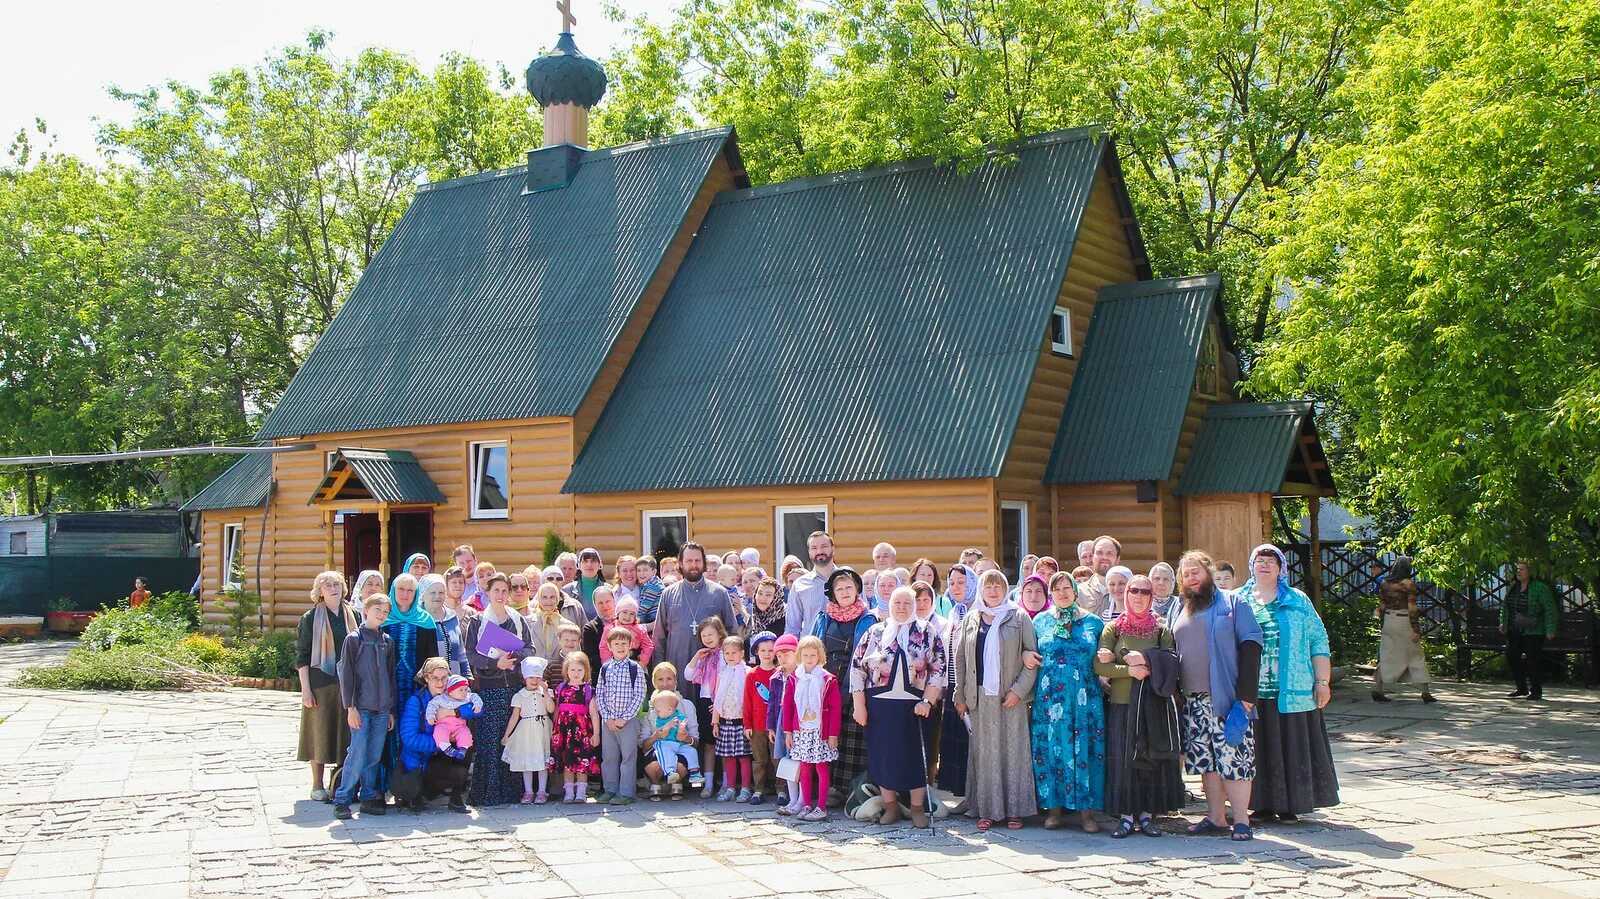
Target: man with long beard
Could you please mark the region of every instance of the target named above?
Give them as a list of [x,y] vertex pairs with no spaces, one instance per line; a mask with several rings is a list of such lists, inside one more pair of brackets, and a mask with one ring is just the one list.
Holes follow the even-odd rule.
[[679,554],[681,579],[663,591],[656,622],[655,640],[661,658],[673,664],[678,674],[683,695],[692,699],[698,697],[698,687],[687,679],[687,667],[700,647],[697,631],[700,622],[714,615],[719,617],[727,628],[732,626],[733,610],[726,589],[705,575],[707,554],[701,545],[691,541],[682,545]]

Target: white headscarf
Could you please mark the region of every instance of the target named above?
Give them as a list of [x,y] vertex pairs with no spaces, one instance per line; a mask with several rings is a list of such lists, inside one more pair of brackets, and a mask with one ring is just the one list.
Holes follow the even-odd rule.
[[821,709],[823,689],[827,672],[823,664],[819,664],[808,670],[804,665],[797,666],[795,677],[796,686],[795,699],[796,716],[801,730],[818,731],[821,725]]
[[1000,605],[992,608],[982,604],[975,607],[973,611],[978,614],[993,614],[993,618],[988,637],[985,641],[983,661],[985,668],[982,686],[985,695],[994,696],[999,695],[1001,671],[1000,652],[1001,639],[998,630],[1009,615],[1018,610],[1016,600],[1008,599]]

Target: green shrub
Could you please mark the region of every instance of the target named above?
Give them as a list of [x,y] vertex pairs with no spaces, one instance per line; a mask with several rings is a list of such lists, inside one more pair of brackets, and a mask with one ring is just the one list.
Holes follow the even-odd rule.
[[170,591],[152,597],[145,607],[158,617],[180,622],[190,631],[197,630],[201,623],[199,599],[185,591]]
[[60,665],[29,669],[15,682],[18,687],[49,689],[95,690],[153,690],[186,689],[193,686],[192,676],[183,670],[206,672],[209,668],[195,653],[176,639],[163,642],[139,643],[122,643],[102,650],[83,645],[74,648]]
[[93,651],[104,651],[119,646],[131,646],[153,644],[171,644],[181,639],[188,631],[184,624],[172,619],[159,617],[145,607],[135,608],[106,608],[89,623],[79,639],[80,647]]
[[235,643],[241,643],[257,628],[261,606],[261,599],[258,593],[241,589],[229,589],[218,603],[224,613],[226,624],[225,628]]
[[219,638],[198,634],[190,634],[178,644],[194,655],[196,659],[209,668],[217,670],[234,667],[232,654]]
[[237,674],[247,677],[272,678],[289,678],[295,676],[296,634],[294,630],[280,629],[265,633],[259,640],[239,646],[236,651],[235,662]]
[[1377,598],[1373,596],[1358,596],[1353,603],[1327,602],[1322,611],[1322,618],[1328,633],[1333,665],[1364,665],[1373,663],[1376,658],[1379,635],[1377,613]]
[[543,565],[547,567],[556,564],[556,560],[563,552],[572,552],[572,547],[552,528],[548,528],[545,535],[543,555]]

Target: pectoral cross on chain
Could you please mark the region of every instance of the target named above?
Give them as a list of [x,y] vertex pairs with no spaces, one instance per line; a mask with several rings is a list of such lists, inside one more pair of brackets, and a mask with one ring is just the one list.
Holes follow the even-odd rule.
[[562,32],[571,32],[576,20],[571,11],[571,0],[557,0],[556,4],[562,15]]

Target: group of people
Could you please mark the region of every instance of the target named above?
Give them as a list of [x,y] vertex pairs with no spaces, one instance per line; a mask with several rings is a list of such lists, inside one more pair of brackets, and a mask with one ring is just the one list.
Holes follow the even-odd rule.
[[412,555],[391,583],[369,570],[348,586],[337,571],[318,574],[298,633],[303,706],[299,757],[311,765],[313,798],[334,803],[336,817],[387,812],[386,794],[415,812],[442,795],[451,807],[556,801],[554,771],[563,802],[597,801],[623,805],[636,801],[641,775],[652,800],[684,797],[686,787],[721,802],[775,803],[778,814],[816,822],[851,795],[878,794],[878,823],[928,826],[937,786],[986,831],[998,823],[1015,830],[1036,813],[1054,830],[1075,815],[1084,831],[1101,831],[1097,812],[1112,816],[1111,837],[1163,834],[1153,819],[1187,804],[1181,771],[1199,775],[1208,813],[1186,830],[1251,839],[1251,817],[1285,820],[1338,802],[1337,782],[1321,710],[1330,698],[1327,632],[1306,595],[1288,583],[1286,558],[1270,543],[1251,552],[1245,582],[1234,590],[1232,568],[1194,550],[1139,575],[1121,564],[1121,545],[1110,535],[1082,543],[1072,571],[1048,556],[1023,558],[1017,582],[977,548],[944,565],[922,557],[903,567],[894,546],[879,543],[864,574],[836,562],[834,539],[820,530],[807,538],[807,561],[788,556],[769,577],[755,548],[718,556],[689,541],[672,557],[620,557],[608,578],[601,554],[591,548],[507,575],[462,545],[442,575],[423,554]]

